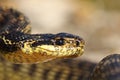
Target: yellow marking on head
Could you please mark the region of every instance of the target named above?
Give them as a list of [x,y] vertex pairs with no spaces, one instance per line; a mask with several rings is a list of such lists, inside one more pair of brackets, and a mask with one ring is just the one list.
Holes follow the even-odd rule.
[[24,53],[28,54],[39,53],[43,53],[43,55],[49,55],[61,57],[66,56],[78,55],[78,56],[82,55],[84,51],[83,46],[84,48],[84,44],[81,43],[80,46],[77,47],[73,46],[65,45],[61,46],[51,45],[42,45],[34,47],[31,47],[31,44],[35,42],[33,40],[32,42],[28,42],[24,43],[24,47],[21,48]]
[[84,50],[83,47],[76,47],[72,46],[72,47],[65,46],[61,46],[49,45],[42,45],[40,46],[39,46],[33,49],[33,52],[40,53],[41,52],[46,53],[43,55],[50,55],[54,56],[59,57],[67,56],[78,55],[78,56],[83,54]]
[[57,51],[56,50],[54,45],[40,45],[42,46],[37,46],[40,47],[42,49],[48,50],[53,52]]
[[3,40],[5,44],[10,44],[11,45],[16,43],[13,42],[12,44],[11,40],[7,39],[4,37],[2,37]]
[[28,54],[32,54],[34,52],[32,46],[31,48],[31,44],[35,42],[36,41],[31,41],[33,42],[26,42],[22,45],[24,45],[24,47],[21,47],[21,49],[24,53]]

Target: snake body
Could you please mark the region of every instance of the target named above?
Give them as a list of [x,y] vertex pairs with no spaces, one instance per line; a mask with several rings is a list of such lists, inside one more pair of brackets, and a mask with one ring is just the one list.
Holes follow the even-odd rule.
[[94,63],[87,61],[77,60],[71,59],[59,60],[55,60],[48,62],[44,63],[32,64],[15,64],[9,63],[5,61],[2,59],[0,63],[0,80],[120,80],[120,55],[118,54],[114,54],[106,57],[102,60],[101,60],[99,64]]
[[[118,54],[109,55],[99,62],[98,64],[87,61],[78,60],[70,59],[62,59],[65,58],[70,58],[79,56],[83,54],[84,50],[84,41],[81,37],[71,34],[67,33],[49,34],[30,34],[31,31],[28,18],[18,11],[10,8],[6,8],[0,7],[0,28],[1,26],[0,33],[0,80],[120,80],[120,55]],[[16,63],[37,63],[35,64],[14,64]],[[57,59],[55,60],[52,59]],[[53,60],[51,61],[48,60]]]

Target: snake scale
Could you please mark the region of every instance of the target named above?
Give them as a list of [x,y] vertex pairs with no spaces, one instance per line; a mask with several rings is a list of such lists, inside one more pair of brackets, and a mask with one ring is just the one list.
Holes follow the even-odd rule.
[[[118,54],[113,54],[106,57],[101,60],[98,64],[87,61],[72,59],[75,57],[82,55],[84,51],[84,46],[85,42],[84,41],[81,37],[71,34],[67,33],[49,34],[28,34],[31,32],[29,19],[20,12],[11,8],[6,8],[0,7],[0,28],[1,26],[0,33],[0,80],[120,80],[120,55]],[[68,59],[63,59],[66,58]]]

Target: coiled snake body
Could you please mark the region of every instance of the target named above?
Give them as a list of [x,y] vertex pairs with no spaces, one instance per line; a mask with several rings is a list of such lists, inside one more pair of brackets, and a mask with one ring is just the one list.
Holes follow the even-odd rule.
[[[78,36],[67,33],[49,34],[29,34],[31,30],[30,27],[28,18],[18,11],[14,10],[15,9],[3,8],[1,6],[0,11],[0,28],[1,26],[0,33],[0,54],[1,58],[0,69],[0,76],[1,80],[90,80],[120,80],[120,56],[119,54],[115,54],[105,57],[96,67],[96,64],[91,62],[75,60],[71,59],[59,60],[61,58],[70,58],[80,56],[84,51],[84,40]],[[20,64],[21,63],[37,63],[35,64]],[[58,60],[54,60],[52,59],[57,59]],[[15,63],[19,63],[19,64],[15,64]],[[52,60],[54,61],[48,61]],[[47,63],[42,63],[45,62]]]

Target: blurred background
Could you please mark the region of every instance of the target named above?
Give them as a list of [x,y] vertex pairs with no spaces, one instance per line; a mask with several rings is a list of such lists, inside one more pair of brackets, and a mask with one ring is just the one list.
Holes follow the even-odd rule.
[[0,5],[10,7],[12,7],[20,11],[26,15],[30,19],[32,27],[32,33],[54,33],[65,32],[75,34],[80,36],[84,39],[86,43],[85,47],[85,51],[83,55],[84,56],[78,57],[81,59],[85,59],[90,60],[96,62],[96,61],[100,61],[103,57],[109,55],[107,54],[120,53],[120,8],[120,0],[28,0],[0,0]]

